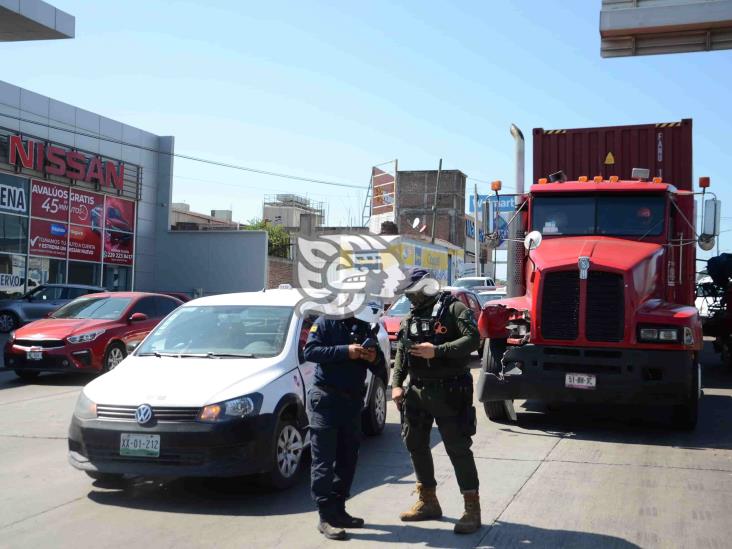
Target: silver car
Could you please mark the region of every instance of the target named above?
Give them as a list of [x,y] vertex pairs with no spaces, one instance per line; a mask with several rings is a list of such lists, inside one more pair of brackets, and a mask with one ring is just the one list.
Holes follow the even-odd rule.
[[38,286],[19,298],[14,299],[0,300],[0,332],[5,333],[11,332],[22,325],[45,317],[50,313],[76,298],[87,294],[107,291],[103,288],[94,286],[62,284],[47,284]]

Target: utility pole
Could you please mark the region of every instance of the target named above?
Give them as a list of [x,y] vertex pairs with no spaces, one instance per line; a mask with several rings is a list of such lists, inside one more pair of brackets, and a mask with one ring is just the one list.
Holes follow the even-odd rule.
[[441,173],[442,165],[442,158],[440,158],[438,168],[436,180],[436,184],[432,209],[431,239],[431,243],[435,243],[435,232],[437,212],[438,198],[438,192]]
[[474,245],[475,267],[475,276],[481,276],[480,248],[479,237],[480,233],[479,216],[479,207],[478,200],[479,198],[477,188],[477,182],[474,186],[474,210],[475,214],[474,227]]

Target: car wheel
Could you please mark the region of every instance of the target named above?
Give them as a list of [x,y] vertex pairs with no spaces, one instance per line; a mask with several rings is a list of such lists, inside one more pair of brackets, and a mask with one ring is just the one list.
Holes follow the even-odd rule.
[[8,333],[18,328],[20,323],[18,317],[15,313],[8,311],[3,311],[0,315],[0,333]]
[[272,452],[272,469],[265,479],[266,484],[275,489],[284,489],[290,487],[296,482],[303,458],[304,444],[303,436],[294,419],[280,417],[276,426],[273,451]]
[[110,345],[105,354],[104,359],[103,371],[108,372],[114,369],[127,355],[125,348],[121,343],[114,343]]
[[685,402],[679,405],[674,406],[672,414],[672,421],[675,428],[690,431],[695,429],[698,419],[698,415],[701,387],[701,368],[695,357],[692,372],[692,381],[690,390],[690,394],[686,395]]
[[373,386],[368,404],[362,413],[362,427],[365,434],[371,436],[375,436],[381,434],[384,429],[386,421],[386,392],[384,383],[382,379],[374,376],[372,379]]
[[36,371],[13,370],[17,377],[24,381],[30,381],[36,379],[40,374],[40,372]]
[[[499,374],[502,368],[501,361],[506,348],[506,339],[495,339],[491,338],[486,341],[483,347],[483,352],[481,366],[485,372],[493,374]],[[488,418],[492,421],[501,423],[505,422],[509,419],[504,401],[489,401],[484,403],[484,410]]]

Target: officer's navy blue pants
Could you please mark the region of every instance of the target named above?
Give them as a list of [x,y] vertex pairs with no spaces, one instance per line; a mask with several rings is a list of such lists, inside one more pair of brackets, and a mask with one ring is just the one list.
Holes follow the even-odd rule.
[[309,390],[307,402],[310,424],[312,461],[311,470],[311,493],[321,516],[326,518],[349,497],[356,467],[360,442],[362,400],[331,393],[315,386]]

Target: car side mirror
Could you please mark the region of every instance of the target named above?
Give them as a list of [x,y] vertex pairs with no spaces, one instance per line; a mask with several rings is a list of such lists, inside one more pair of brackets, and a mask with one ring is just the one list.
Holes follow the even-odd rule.
[[128,320],[132,323],[144,321],[148,319],[148,317],[145,313],[136,312],[131,315]]
[[129,342],[126,347],[127,347],[127,353],[130,354],[134,352],[141,342],[142,341],[132,341],[134,342]]

